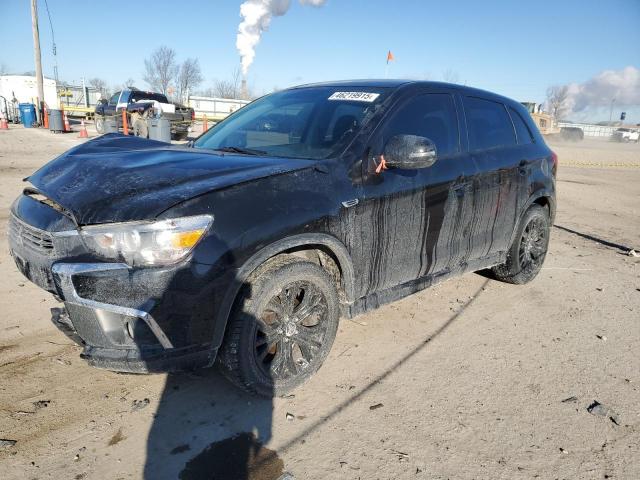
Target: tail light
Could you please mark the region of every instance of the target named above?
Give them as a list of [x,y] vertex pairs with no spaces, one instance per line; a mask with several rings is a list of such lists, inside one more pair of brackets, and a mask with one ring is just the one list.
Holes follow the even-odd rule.
[[553,175],[556,176],[558,164],[558,156],[555,152],[551,151],[552,171]]
[[195,120],[195,110],[193,109],[191,109],[191,119],[192,121]]

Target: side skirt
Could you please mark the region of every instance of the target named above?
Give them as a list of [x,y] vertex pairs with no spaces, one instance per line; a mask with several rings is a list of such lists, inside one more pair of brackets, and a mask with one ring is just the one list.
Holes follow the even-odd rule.
[[479,271],[505,262],[505,252],[498,252],[500,253],[487,257],[481,258],[459,266],[453,269],[449,269],[422,277],[358,299],[354,303],[341,305],[342,314],[344,317],[351,318],[375,309],[381,306],[403,298],[440,283],[451,278],[459,276],[465,273]]

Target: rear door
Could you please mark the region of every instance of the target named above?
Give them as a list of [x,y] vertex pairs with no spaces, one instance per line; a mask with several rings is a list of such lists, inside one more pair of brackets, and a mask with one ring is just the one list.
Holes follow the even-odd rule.
[[473,213],[467,221],[471,230],[470,238],[474,243],[470,245],[473,257],[489,259],[507,251],[517,218],[523,193],[526,189],[527,176],[522,174],[524,165],[521,148],[517,144],[514,126],[505,104],[495,99],[468,95],[462,95],[466,121],[470,155],[473,164],[472,181],[474,204]]

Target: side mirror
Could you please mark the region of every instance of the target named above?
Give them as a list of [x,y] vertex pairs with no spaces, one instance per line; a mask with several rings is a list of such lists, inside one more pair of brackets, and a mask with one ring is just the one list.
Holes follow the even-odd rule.
[[106,99],[102,98],[99,100],[99,104],[106,105],[108,103]]
[[435,145],[429,138],[413,135],[396,135],[389,140],[385,146],[384,151],[384,158],[387,166],[403,169],[417,169],[430,167],[434,164],[437,158],[437,150]]

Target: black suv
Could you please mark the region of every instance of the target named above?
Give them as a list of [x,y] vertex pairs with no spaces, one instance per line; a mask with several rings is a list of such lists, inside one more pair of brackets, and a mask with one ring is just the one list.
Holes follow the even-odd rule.
[[84,347],[82,355],[90,364],[118,371],[155,372],[212,365],[217,358],[222,371],[236,384],[259,395],[280,395],[299,385],[322,365],[332,345],[340,316],[353,316],[413,293],[457,274],[491,268],[495,278],[518,284],[533,280],[545,259],[555,207],[556,155],[548,148],[528,114],[518,102],[484,91],[442,83],[386,80],[340,82],[297,87],[268,95],[242,108],[188,145],[173,145],[110,133],[71,149],[26,179],[30,184],[12,206],[9,247],[23,275],[64,302],[64,308],[53,309],[53,323]]

